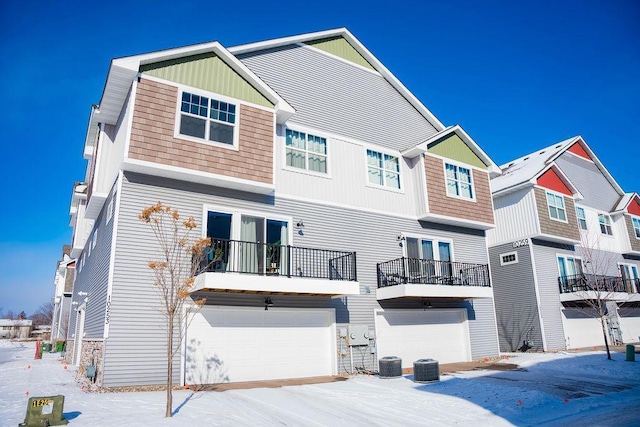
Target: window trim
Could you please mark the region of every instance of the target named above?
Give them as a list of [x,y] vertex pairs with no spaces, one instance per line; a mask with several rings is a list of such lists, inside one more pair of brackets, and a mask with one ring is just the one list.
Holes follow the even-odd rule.
[[[376,147],[363,146],[364,150],[364,162],[365,182],[368,187],[401,193],[404,193],[403,175],[402,156],[400,153],[393,153],[390,151],[380,149]],[[379,153],[385,156],[395,157],[398,161],[398,174],[399,188],[392,187],[385,185],[386,180],[383,173],[383,185],[376,184],[369,181],[369,174],[368,151]],[[387,171],[384,168],[380,171]],[[384,156],[383,161],[384,163]]]
[[288,238],[291,246],[293,242],[295,222],[293,221],[293,217],[265,211],[260,211],[239,209],[228,206],[211,204],[203,204],[202,215],[201,238],[207,238],[207,226],[208,212],[216,212],[231,215],[231,240],[240,240],[241,226],[241,219],[243,215],[248,216],[286,222],[288,223]]
[[[518,255],[518,251],[513,251],[511,252],[503,253],[499,255],[500,263],[501,266],[505,266],[519,263]],[[506,257],[511,256],[512,254],[515,258],[515,259],[511,261],[504,261],[505,256]]]
[[[445,196],[470,202],[476,202],[475,178],[473,172],[474,168],[469,165],[451,160],[442,158],[443,169],[443,173],[445,190]],[[470,182],[472,197],[470,198],[462,195],[450,194],[449,191],[447,171],[447,165],[453,166],[457,169],[459,168],[463,168],[469,171]],[[455,179],[456,184],[459,186],[460,181],[457,179]]]
[[[611,216],[607,213],[598,213],[598,219],[600,231],[600,234],[606,236],[613,237],[613,229],[612,225]],[[603,232],[603,227],[604,225],[606,231],[608,226],[609,233]],[[607,220],[603,223],[600,218],[603,218]]]
[[[549,190],[545,188],[545,198],[547,205],[547,210],[550,220],[556,221],[564,223],[568,223],[568,217],[564,194]],[[563,220],[559,218],[554,218],[551,213],[551,207],[552,207],[549,203],[549,195],[554,196],[554,202],[558,196],[562,201],[562,208],[561,208],[564,213],[565,219]],[[557,210],[559,209],[556,205],[552,206]]]
[[[331,153],[330,146],[333,142],[329,136],[323,133],[296,127],[295,128],[284,126],[282,163],[282,169],[293,172],[311,175],[316,177],[327,178],[331,178],[331,166],[330,157]],[[324,138],[326,142],[326,172],[319,172],[308,169],[308,157],[309,151],[305,148],[305,169],[287,165],[287,131],[298,132],[303,133],[308,136],[310,134],[316,137]],[[303,151],[296,148],[293,150]]]
[[[242,102],[239,100],[216,93],[201,90],[185,86],[177,86],[177,95],[175,107],[174,138],[184,140],[205,144],[209,146],[217,147],[237,151],[239,150],[239,138],[241,118],[240,110]],[[209,100],[209,105],[207,117],[197,116],[191,113],[187,113],[189,117],[198,117],[205,120],[205,138],[200,138],[180,133],[180,123],[183,112],[181,110],[182,96],[184,92],[199,96],[207,97]],[[232,104],[236,106],[235,123],[223,122],[209,117],[210,106],[211,100],[215,100]],[[233,127],[233,144],[228,144],[221,142],[208,139],[209,131],[209,123],[213,122],[225,124]]]
[[[640,217],[635,216],[631,216],[632,224],[632,228],[633,228],[636,239],[640,240]],[[636,220],[637,222],[637,227],[636,224]]]
[[[583,207],[577,206],[576,207],[576,215],[578,223],[579,229],[584,231],[588,231],[588,226],[586,220],[586,213]],[[579,213],[579,212],[582,212],[582,218]],[[584,223],[584,228],[582,225],[583,221]]]
[[581,256],[556,253],[556,266],[558,273],[558,277],[562,277],[560,274],[559,262],[559,258],[564,258],[565,260],[565,268],[567,268],[568,264],[566,264],[566,261],[570,258],[574,260],[574,262],[579,259],[580,263],[581,273],[585,275],[585,269],[584,262]]

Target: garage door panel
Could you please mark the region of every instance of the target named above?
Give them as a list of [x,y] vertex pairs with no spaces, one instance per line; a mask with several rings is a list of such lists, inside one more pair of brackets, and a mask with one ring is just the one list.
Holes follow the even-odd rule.
[[[197,384],[303,377],[308,376],[333,375],[335,370],[335,332],[334,313],[329,310],[290,310],[282,309],[258,310],[235,308],[205,307],[194,319],[189,328],[187,342],[193,345],[187,345],[185,361],[185,382]],[[207,364],[215,360],[210,370]]]
[[470,360],[470,353],[469,334],[466,319],[465,310],[431,310],[427,311],[405,310],[393,310],[376,312],[376,334],[379,357],[392,356],[402,357],[402,367],[411,367],[414,361],[423,358],[432,358],[437,360],[441,363],[447,363]]
[[574,309],[562,309],[562,318],[566,342],[568,348],[577,348],[597,346],[604,343],[600,321],[598,317],[582,310]]
[[623,341],[626,343],[640,341],[640,309],[621,308],[619,311],[619,320]]

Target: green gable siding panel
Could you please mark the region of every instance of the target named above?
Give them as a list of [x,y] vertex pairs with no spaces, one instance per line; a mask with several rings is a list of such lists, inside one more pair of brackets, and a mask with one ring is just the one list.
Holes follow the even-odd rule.
[[354,63],[375,71],[374,67],[342,37],[336,37],[307,42],[306,44],[314,47]]
[[208,53],[143,65],[139,68],[141,72],[151,76],[220,94],[270,108],[275,106],[249,83],[213,53]]
[[486,170],[487,166],[465,143],[464,143],[458,135],[454,134],[432,145],[428,148],[428,152],[447,158],[481,168]]

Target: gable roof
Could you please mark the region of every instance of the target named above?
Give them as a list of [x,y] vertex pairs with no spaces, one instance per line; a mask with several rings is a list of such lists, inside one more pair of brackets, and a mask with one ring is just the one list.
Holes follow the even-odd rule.
[[297,44],[308,43],[314,41],[335,37],[342,37],[381,75],[438,131],[444,130],[445,126],[391,73],[365,46],[350,33],[345,27],[329,30],[275,39],[259,42],[230,47],[228,51],[235,55],[240,55]]
[[613,210],[612,214],[613,213],[621,213],[625,212],[628,207],[634,199],[640,204],[640,196],[635,192],[631,193],[626,193],[622,196],[620,200]]
[[[620,187],[581,136],[575,136],[514,160],[501,165],[502,175],[496,177],[491,180],[491,188],[494,195],[511,192],[528,185],[533,185],[538,177],[550,168],[555,165],[554,161],[564,153],[570,149],[574,144],[579,143],[581,147],[586,153],[605,177],[619,194],[625,194]],[[556,169],[561,175],[561,179],[571,182],[565,176],[556,165]],[[575,194],[579,194],[572,183],[570,187],[575,190]]]
[[451,135],[457,135],[482,162],[486,165],[489,172],[492,176],[496,176],[501,173],[500,169],[491,159],[467,133],[459,124],[454,126],[451,126],[432,136],[419,144],[404,151],[400,154],[407,157],[414,157],[429,150],[429,148]]

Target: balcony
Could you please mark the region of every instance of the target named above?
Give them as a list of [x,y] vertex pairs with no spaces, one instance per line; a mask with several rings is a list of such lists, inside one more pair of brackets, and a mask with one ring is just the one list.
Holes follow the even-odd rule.
[[215,239],[206,259],[201,264],[201,273],[197,276],[195,290],[202,291],[266,293],[295,294],[303,294],[327,296],[359,295],[359,287],[356,274],[356,253],[352,252],[260,243],[221,239]]
[[583,274],[564,276],[558,276],[558,282],[561,301],[594,300],[594,299],[624,301],[640,300],[638,293],[640,289],[640,279],[625,279],[621,277],[589,274]]
[[492,298],[488,265],[457,262],[450,262],[409,258],[405,257],[377,264],[377,273],[378,281],[377,300],[411,297],[435,297],[473,299],[478,298]]

